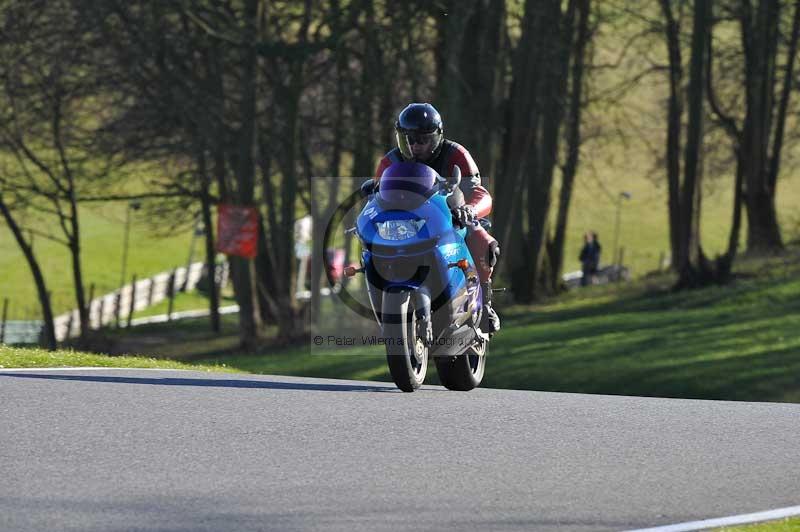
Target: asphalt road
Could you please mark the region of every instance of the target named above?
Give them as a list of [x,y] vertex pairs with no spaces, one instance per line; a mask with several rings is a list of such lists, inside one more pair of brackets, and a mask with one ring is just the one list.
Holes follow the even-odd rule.
[[698,401],[479,389],[465,394],[431,386],[410,395],[397,392],[390,384],[263,376],[166,371],[74,370],[14,372],[0,369],[0,531],[79,530],[83,531],[320,530],[625,530],[800,505],[800,405]]

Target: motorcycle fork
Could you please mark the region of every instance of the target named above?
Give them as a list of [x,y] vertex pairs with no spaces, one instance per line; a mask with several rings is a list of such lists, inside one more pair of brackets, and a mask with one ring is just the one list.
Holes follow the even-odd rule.
[[427,287],[419,287],[413,294],[415,305],[416,329],[415,333],[416,337],[421,339],[426,346],[432,345],[433,341],[433,335],[431,311],[431,297]]

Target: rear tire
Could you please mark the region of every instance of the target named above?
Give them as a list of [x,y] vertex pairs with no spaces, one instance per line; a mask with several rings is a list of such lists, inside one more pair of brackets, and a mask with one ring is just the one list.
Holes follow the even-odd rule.
[[419,388],[424,381],[427,371],[429,349],[416,333],[417,327],[417,321],[413,299],[408,291],[401,292],[391,292],[383,294],[384,335],[386,346],[387,361],[392,379],[399,389],[405,392],[412,392]]
[[437,370],[442,385],[451,390],[458,391],[469,391],[478,386],[482,380],[485,371],[486,355],[486,346],[488,342],[484,341],[479,344],[475,344],[471,347],[464,354],[452,357],[434,357]]

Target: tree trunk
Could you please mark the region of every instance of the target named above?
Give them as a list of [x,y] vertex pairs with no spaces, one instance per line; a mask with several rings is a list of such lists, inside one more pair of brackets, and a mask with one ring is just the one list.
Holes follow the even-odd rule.
[[463,46],[469,45],[471,60],[475,63],[476,35],[466,31],[475,9],[476,0],[446,0],[442,9],[436,13],[438,42],[434,49],[436,61],[437,87],[436,101],[445,122],[448,137],[466,144],[467,131],[477,129],[473,117],[467,111],[469,85],[477,80],[467,78],[461,69],[464,53]]
[[[466,146],[472,154],[481,172],[484,187],[493,188],[500,154],[495,145],[498,129],[503,126],[501,111],[506,62],[502,49],[507,12],[504,0],[478,0],[467,23],[461,43],[460,64],[462,97],[463,105],[455,112],[464,117],[461,129],[455,139]],[[480,124],[475,123],[476,117],[480,117]],[[444,115],[448,122],[450,116]]]
[[711,15],[711,1],[706,2],[695,2],[691,49],[690,76],[687,96],[688,110],[687,138],[684,155],[684,178],[681,191],[681,201],[679,233],[679,245],[677,263],[679,277],[678,286],[696,286],[704,282],[705,258],[700,244],[699,227],[701,201],[702,161],[701,152],[703,141],[703,109],[706,67],[708,48],[707,41],[709,32]]
[[32,248],[25,239],[23,233],[2,197],[0,195],[0,211],[24,255],[34,279],[36,287],[43,318],[43,337],[42,339],[43,347],[52,351],[56,349],[57,345],[54,326],[54,319],[49,295],[43,275],[37,259]]
[[[297,286],[296,275],[297,268],[295,249],[294,227],[296,219],[296,203],[298,195],[298,176],[297,165],[301,158],[300,103],[304,87],[304,72],[305,56],[288,57],[286,83],[276,86],[275,90],[283,105],[275,111],[280,114],[282,126],[280,133],[284,143],[278,157],[281,172],[280,201],[278,206],[269,175],[264,175],[265,200],[271,226],[265,231],[276,243],[272,246],[274,254],[273,271],[261,271],[262,284],[269,284],[265,276],[273,276],[275,281],[266,296],[272,300],[271,307],[275,309],[278,328],[278,339],[283,342],[291,342],[305,334],[304,324],[300,319],[299,307],[296,297]],[[297,31],[297,42],[301,46],[307,43],[309,27],[311,22],[311,0],[306,0],[302,22]],[[265,143],[261,143],[259,149],[262,160],[267,156]],[[269,57],[274,68],[278,66],[277,57]],[[276,216],[275,210],[279,210],[280,217]]]
[[572,65],[569,112],[567,124],[567,158],[562,177],[555,231],[550,251],[551,265],[549,291],[554,292],[559,291],[561,284],[561,274],[563,267],[564,246],[566,238],[566,230],[574,180],[578,166],[581,140],[580,128],[581,118],[583,75],[585,52],[589,36],[589,28],[588,23],[590,4],[589,0],[579,0],[577,7],[578,15],[578,23],[577,36],[574,46]]
[[[669,61],[669,85],[670,89],[667,113],[667,136],[666,159],[668,190],[668,214],[670,235],[671,263],[674,268],[678,267],[677,258],[680,252],[680,194],[681,172],[680,158],[681,142],[681,123],[683,112],[682,86],[683,78],[683,70],[680,43],[680,30],[677,22],[673,14],[670,0],[661,0],[662,11],[666,19],[665,34],[667,45]],[[616,253],[616,249],[611,252]]]
[[[71,254],[72,270],[74,287],[80,318],[80,331],[79,344],[82,348],[87,346],[88,334],[91,326],[90,319],[90,308],[91,302],[86,302],[81,262],[80,229],[78,209],[74,182],[68,170],[69,175],[68,180],[69,202],[70,216],[68,217],[70,224],[70,229],[68,232],[69,249]],[[102,315],[99,321],[102,327]]]
[[744,163],[741,150],[742,137],[734,119],[723,111],[716,98],[713,79],[713,23],[709,28],[709,35],[707,41],[708,50],[706,67],[707,71],[705,82],[707,86],[706,95],[713,114],[728,136],[733,145],[733,149],[736,161],[736,170],[734,182],[734,195],[732,215],[732,222],[728,240],[728,246],[725,253],[717,256],[715,277],[718,283],[725,283],[730,280],[734,261],[738,252],[741,224],[743,175],[744,175]]
[[277,287],[275,281],[278,277],[283,278],[279,271],[279,267],[277,255],[284,247],[278,219],[278,208],[277,193],[273,184],[272,158],[265,141],[266,135],[263,130],[259,136],[258,164],[260,169],[262,194],[267,212],[259,225],[259,251],[256,261],[259,282],[258,286],[259,302],[262,315],[271,322],[277,322]]
[[791,34],[788,48],[780,101],[777,113],[772,152],[769,165],[768,184],[774,195],[780,167],[782,147],[785,132],[786,116],[793,85],[794,73],[794,66],[798,50],[798,40],[800,36],[800,2],[795,2],[795,8],[793,18]]
[[745,204],[748,212],[748,251],[758,253],[770,253],[777,252],[783,249],[782,239],[776,211],[774,191],[766,187],[760,187],[751,181],[746,189],[747,191]]
[[[297,181],[298,177],[296,168],[297,156],[299,145],[299,127],[298,120],[300,88],[295,84],[293,93],[286,104],[288,127],[286,133],[288,141],[287,150],[283,165],[283,177],[281,191],[281,216],[280,227],[282,248],[279,252],[277,258],[279,266],[280,278],[284,281],[277,286],[278,294],[277,317],[279,331],[278,335],[284,341],[291,341],[297,334],[301,324],[297,323],[298,313],[295,295],[297,289],[296,284],[296,260],[294,246],[294,226],[296,218]],[[299,72],[295,72],[294,76],[299,76]]]
[[[56,191],[57,196],[55,201],[61,221],[62,230],[66,237],[71,256],[73,282],[80,320],[79,345],[83,348],[87,347],[88,333],[91,326],[90,319],[90,310],[85,298],[81,260],[81,237],[76,184],[64,142],[64,132],[61,124],[64,107],[63,94],[60,88],[55,90],[53,97],[51,131],[53,144],[59,156],[60,168],[64,180],[60,190]],[[60,199],[64,198],[67,203],[67,213],[61,210]],[[102,327],[102,314],[98,322]]]
[[[308,307],[307,316],[308,323],[314,327],[318,326],[320,317],[322,278],[325,251],[324,246],[324,229],[327,223],[326,219],[327,207],[320,208],[320,195],[314,175],[312,159],[308,149],[308,143],[304,137],[301,142],[303,167],[305,181],[308,187],[310,199],[309,204],[309,213],[312,219],[312,246],[310,260],[310,277],[309,281],[310,293],[310,303]],[[297,290],[301,290],[305,287],[299,286]]]
[[774,202],[775,189],[771,186],[769,164],[769,143],[771,135],[774,99],[775,71],[778,35],[779,0],[762,0],[758,5],[758,9],[754,19],[749,0],[743,0],[740,21],[745,57],[747,119],[742,135],[743,139],[742,148],[745,162],[744,175],[745,189],[744,200],[748,217],[748,252],[769,253],[783,249],[783,245]]
[[[504,169],[498,176],[495,218],[501,237],[524,242],[523,246],[505,246],[512,252],[504,258],[504,271],[510,273],[514,298],[521,303],[534,299],[541,284],[544,260],[547,253],[545,241],[553,175],[558,159],[559,142],[570,58],[576,2],[572,0],[568,3],[566,12],[562,13],[560,2],[554,0],[544,3],[530,0],[526,3],[522,26],[522,33],[515,53],[511,94],[506,113],[507,126],[503,152]],[[527,199],[527,205],[525,210],[521,199],[524,194]]]
[[717,258],[717,269],[716,274],[718,282],[723,283],[730,281],[732,273],[733,263],[738,252],[739,242],[741,229],[742,211],[743,163],[740,152],[737,147],[736,152],[737,158],[733,205],[732,222],[728,240],[728,244],[726,252]]
[[[239,150],[236,162],[237,194],[238,204],[249,207],[254,206],[255,172],[254,152],[256,143],[256,66],[258,58],[255,44],[258,33],[257,22],[258,0],[247,0],[244,11],[245,41],[248,45],[242,52],[242,97],[240,108]],[[237,301],[239,305],[240,341],[242,347],[249,350],[254,349],[258,343],[262,325],[261,315],[257,303],[257,282],[255,272],[255,265],[252,260],[239,257],[231,257],[231,276]]]
[[496,177],[493,213],[495,232],[501,242],[505,242],[505,253],[500,264],[500,272],[510,278],[513,295],[518,302],[526,302],[531,292],[526,275],[528,257],[525,250],[530,250],[527,245],[519,246],[512,243],[522,243],[524,210],[523,199],[526,193],[528,180],[525,175],[536,170],[536,160],[540,115],[538,111],[538,95],[543,76],[537,75],[542,51],[540,32],[542,15],[536,0],[527,0],[522,25],[522,33],[513,56],[513,77],[504,118],[506,126],[503,147],[502,167]]
[[79,335],[79,345],[82,347],[87,347],[88,335],[91,325],[89,307],[91,300],[87,305],[84,289],[81,264],[80,255],[80,245],[79,241],[76,237],[69,245],[71,256],[73,280],[77,306],[78,304],[80,330]]
[[566,92],[569,62],[576,4],[576,0],[569,0],[566,13],[561,13],[561,2],[551,2],[545,10],[543,33],[545,52],[541,66],[545,79],[541,87],[542,117],[536,164],[528,165],[532,170],[528,175],[528,242],[531,255],[528,265],[532,291],[524,298],[528,300],[537,298],[539,290],[555,284],[555,280],[548,279],[551,270],[544,268],[545,262],[550,263],[551,257],[545,257],[547,250],[545,245],[548,228],[552,186],[555,169],[558,161],[559,146],[565,105],[564,96]]
[[217,333],[221,331],[219,308],[219,288],[216,282],[216,255],[214,230],[212,218],[210,194],[211,179],[206,166],[205,148],[201,146],[198,155],[198,170],[202,185],[201,194],[202,216],[204,227],[205,255],[206,267],[209,283],[209,307],[211,330]]
[[376,70],[379,70],[380,53],[375,34],[376,26],[374,9],[372,0],[363,0],[363,9],[365,16],[365,20],[363,28],[364,36],[363,62],[361,75],[360,90],[352,94],[351,108],[358,111],[355,115],[355,145],[353,151],[353,172],[355,177],[363,177],[372,176],[377,166],[374,159],[373,140],[375,136],[375,126],[374,105],[377,98],[375,82]]

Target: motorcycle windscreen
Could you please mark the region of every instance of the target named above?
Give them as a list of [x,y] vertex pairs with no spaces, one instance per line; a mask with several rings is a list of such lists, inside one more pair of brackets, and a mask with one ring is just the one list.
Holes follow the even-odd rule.
[[422,175],[424,176],[392,177],[385,176],[380,180],[379,191],[379,200],[383,207],[392,209],[409,210],[416,208],[423,203],[435,193],[438,187],[435,176],[431,175]]

